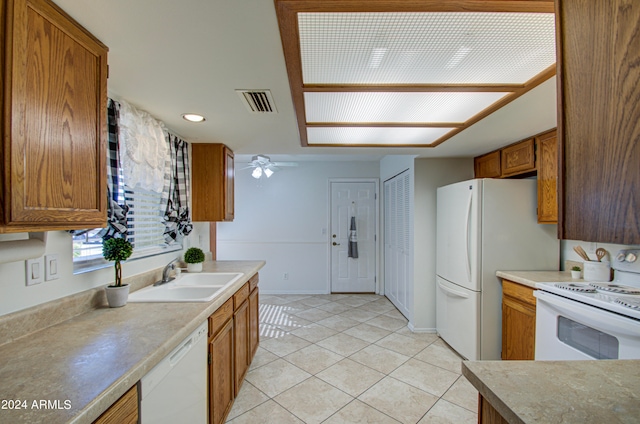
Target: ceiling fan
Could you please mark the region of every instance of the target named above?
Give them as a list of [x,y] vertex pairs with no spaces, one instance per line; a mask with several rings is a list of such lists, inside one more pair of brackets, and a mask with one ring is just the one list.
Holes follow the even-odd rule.
[[252,160],[248,164],[248,166],[241,169],[253,169],[252,176],[257,179],[261,178],[263,175],[268,178],[275,172],[279,171],[281,167],[294,167],[299,165],[295,162],[272,162],[268,156],[264,155],[257,155],[252,157]]

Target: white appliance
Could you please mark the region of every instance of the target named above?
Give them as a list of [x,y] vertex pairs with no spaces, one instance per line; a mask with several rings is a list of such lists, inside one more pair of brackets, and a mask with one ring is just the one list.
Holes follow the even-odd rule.
[[538,283],[534,294],[537,298],[536,315],[536,339],[535,360],[581,360],[604,359],[640,359],[640,260],[637,259],[640,254],[640,250],[621,250],[613,261],[614,275],[614,282]]
[[496,270],[558,270],[559,244],[556,234],[556,226],[537,224],[537,209],[536,179],[508,180],[486,179],[475,179],[438,188],[437,197],[436,325],[438,334],[462,356],[470,360],[496,360],[501,358],[501,303],[502,289],[500,280],[496,276]]
[[208,325],[206,321],[140,380],[140,424],[165,424],[183,423],[204,424],[208,422],[207,396],[207,339]]

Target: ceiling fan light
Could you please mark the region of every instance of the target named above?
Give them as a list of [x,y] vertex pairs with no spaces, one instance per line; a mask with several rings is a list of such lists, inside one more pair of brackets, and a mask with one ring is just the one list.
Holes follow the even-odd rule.
[[274,173],[271,169],[267,168],[264,171],[264,175],[268,178]]
[[263,172],[262,169],[263,168],[257,167],[253,170],[252,175],[252,177],[256,179],[259,179],[262,175]]

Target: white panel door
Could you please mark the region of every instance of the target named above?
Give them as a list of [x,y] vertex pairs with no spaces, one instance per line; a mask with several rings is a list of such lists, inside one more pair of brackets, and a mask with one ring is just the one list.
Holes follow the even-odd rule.
[[[372,182],[331,182],[331,240],[331,293],[345,293],[349,292],[376,293],[376,184]],[[349,257],[348,252],[351,217],[355,217],[358,258]]]

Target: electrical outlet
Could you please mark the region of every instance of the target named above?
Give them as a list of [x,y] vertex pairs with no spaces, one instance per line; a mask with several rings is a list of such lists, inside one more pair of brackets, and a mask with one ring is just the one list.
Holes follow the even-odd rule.
[[54,280],[59,278],[58,259],[58,254],[50,254],[45,256],[45,281],[49,281]]
[[289,274],[285,272],[283,275],[283,279],[286,280],[290,279],[289,278]]
[[25,272],[26,276],[26,285],[28,286],[42,283],[44,280],[44,276],[45,272],[44,267],[44,257],[39,257],[39,258],[27,260],[26,263],[26,268]]

